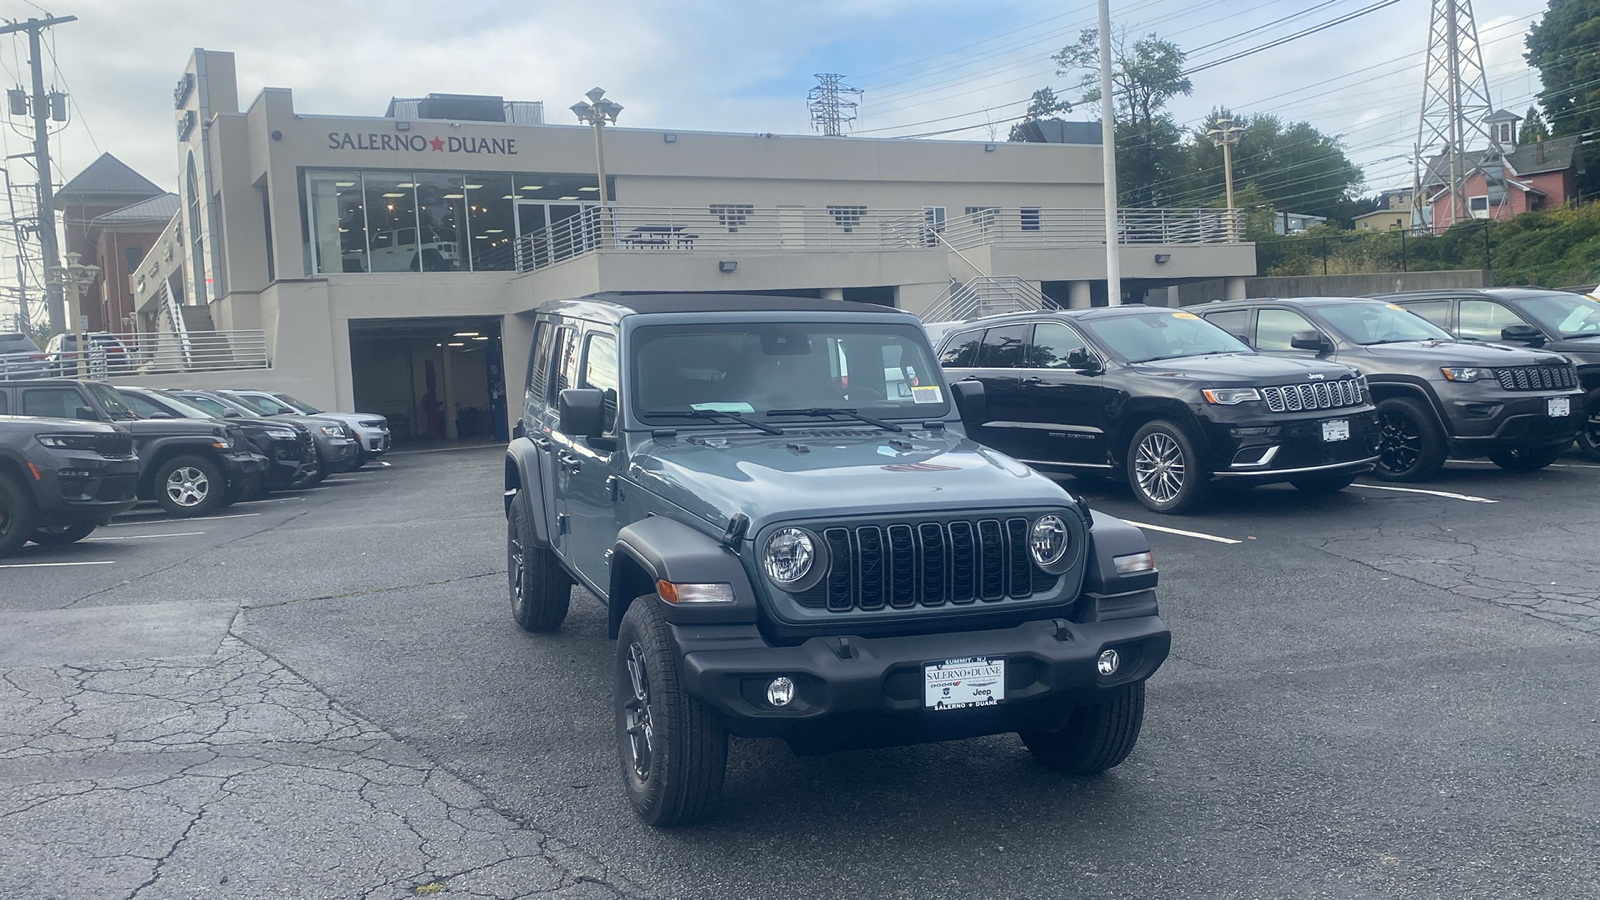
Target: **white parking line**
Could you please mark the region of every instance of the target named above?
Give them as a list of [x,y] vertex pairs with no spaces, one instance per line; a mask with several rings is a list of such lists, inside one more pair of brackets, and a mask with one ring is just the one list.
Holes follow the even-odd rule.
[[260,503],[283,502],[289,502],[300,501],[305,498],[297,496],[295,497],[269,498],[244,501],[241,502],[253,504]]
[[[1573,463],[1555,463],[1545,468],[1569,468],[1592,469],[1600,469],[1600,465],[1581,464]],[[1451,460],[1455,464],[1468,464],[1488,466],[1495,466],[1496,464],[1487,460]]]
[[1360,483],[1355,483],[1349,487],[1430,495],[1469,502],[1486,503],[1497,503],[1497,500],[1452,492],[1384,485],[1376,485]]
[[[108,527],[119,527],[158,524],[167,524],[170,520],[163,518],[152,518],[148,520],[109,523]],[[246,513],[242,514],[216,515],[198,517],[196,521],[260,516],[260,513]]]
[[1128,523],[1140,528],[1146,529],[1220,543],[1225,544],[1239,544],[1243,541],[1219,536],[1144,523],[1125,519]]
[[170,533],[99,537],[85,538],[80,541],[84,543],[93,542],[138,540],[202,535],[206,532],[185,532],[181,533]]
[[76,561],[72,562],[53,562],[9,564],[0,564],[0,569],[44,567],[59,567],[105,565],[112,565],[115,561]]

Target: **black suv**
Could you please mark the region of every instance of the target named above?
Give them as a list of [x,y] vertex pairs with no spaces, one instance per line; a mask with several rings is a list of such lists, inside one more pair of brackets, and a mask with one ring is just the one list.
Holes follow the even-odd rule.
[[139,458],[138,497],[154,500],[175,517],[200,516],[233,501],[231,491],[266,471],[267,459],[250,448],[240,429],[217,422],[185,419],[153,420],[139,418],[113,388],[102,383],[61,378],[51,378],[0,383],[0,412],[106,422],[120,425],[132,434]]
[[980,416],[982,386],[946,386],[918,320],[906,313],[858,303],[738,296],[646,295],[549,302],[537,312],[523,411],[504,461],[508,575],[512,615],[526,631],[554,631],[566,617],[574,581],[602,599],[616,643],[614,712],[621,779],[638,814],[655,826],[689,822],[709,811],[723,783],[728,734],[783,738],[802,753],[1015,732],[1044,766],[1085,775],[1118,765],[1135,746],[1143,719],[1144,683],[1169,654],[1170,634],[1157,613],[1155,564],[1139,529],[1089,509],[1045,476],[967,439],[959,413]]
[[1551,464],[1572,442],[1580,427],[1581,398],[1573,366],[1560,354],[1453,340],[1451,335],[1397,305],[1377,300],[1341,296],[1216,302],[1195,309],[1208,320],[1250,341],[1257,350],[1273,355],[1339,362],[1359,370],[1368,379],[1381,421],[1380,458],[1374,475],[1393,481],[1419,481],[1437,476],[1447,457],[1469,458],[1485,456],[1504,469],[1529,472]]
[[[131,435],[123,429],[105,424],[59,419],[0,415],[0,558],[15,552],[30,540],[45,546],[78,541],[110,518],[134,506],[138,464]],[[0,394],[0,408],[6,397]]]
[[[299,422],[239,416],[226,418],[226,423],[238,426],[253,449],[267,458],[269,465],[259,478],[245,483],[233,494],[236,500],[251,499],[261,492],[306,484],[317,472],[317,459],[313,439],[308,428]],[[117,392],[137,415],[146,419],[215,419],[217,415],[162,390],[119,386]]]
[[1372,466],[1375,420],[1363,380],[1349,368],[1329,362],[1283,360],[1259,355],[1231,335],[1188,312],[1139,306],[1005,315],[968,322],[942,340],[939,360],[950,380],[984,385],[989,420],[976,436],[986,444],[1039,468],[1127,478],[1138,500],[1154,511],[1177,514],[1198,508],[1213,478],[1256,484],[1287,482],[1308,493],[1339,491]]
[[1493,342],[1558,352],[1575,364],[1580,388],[1585,392],[1583,407],[1585,423],[1578,435],[1579,446],[1592,458],[1600,461],[1600,298],[1563,291],[1520,288],[1474,290],[1462,289],[1422,291],[1377,295],[1378,299],[1396,303],[1463,340]]

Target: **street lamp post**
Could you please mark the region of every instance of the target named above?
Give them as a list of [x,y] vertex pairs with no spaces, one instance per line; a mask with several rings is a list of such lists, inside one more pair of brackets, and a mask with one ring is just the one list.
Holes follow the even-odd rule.
[[1228,239],[1231,243],[1237,240],[1233,179],[1231,164],[1231,146],[1238,143],[1244,129],[1234,125],[1231,117],[1222,117],[1217,119],[1207,135],[1215,145],[1222,148],[1224,156],[1226,194]]
[[64,265],[57,268],[57,274],[64,288],[71,290],[75,305],[75,316],[71,324],[75,326],[75,356],[77,377],[82,378],[87,374],[85,321],[87,317],[83,314],[82,301],[84,292],[94,281],[101,269],[91,264],[80,264],[80,255],[74,251],[63,254]]
[[605,98],[605,91],[598,86],[585,93],[589,101],[580,101],[569,108],[581,122],[591,125],[594,130],[597,161],[599,204],[603,215],[608,206],[609,201],[603,151],[602,130],[607,123],[615,124],[618,115],[623,109],[622,105]]

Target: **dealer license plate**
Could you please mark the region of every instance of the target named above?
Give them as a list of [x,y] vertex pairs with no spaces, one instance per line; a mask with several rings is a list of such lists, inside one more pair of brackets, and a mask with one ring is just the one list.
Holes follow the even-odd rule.
[[1570,398],[1561,397],[1547,399],[1547,412],[1549,417],[1565,417],[1570,415]]
[[1350,437],[1349,423],[1348,419],[1335,419],[1322,422],[1322,439],[1326,442],[1333,442],[1345,440]]
[[1005,660],[996,658],[966,658],[925,664],[925,707],[932,709],[954,709],[995,705],[1004,698],[1005,680]]

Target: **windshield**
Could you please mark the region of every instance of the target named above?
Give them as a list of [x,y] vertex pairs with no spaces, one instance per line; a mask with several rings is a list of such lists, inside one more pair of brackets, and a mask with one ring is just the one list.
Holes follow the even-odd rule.
[[223,417],[231,410],[235,412],[247,412],[243,410],[235,409],[216,399],[201,395],[183,395],[182,399],[204,411],[206,417],[218,418]]
[[193,401],[169,395],[164,395],[160,398],[162,403],[168,406],[180,416],[187,418],[213,418],[221,415],[221,411],[211,412],[201,408]]
[[322,411],[312,406],[289,395],[280,393],[274,393],[273,396],[282,403],[294,408],[294,411],[308,415],[320,415]]
[[134,419],[139,418],[118,393],[110,387],[100,383],[86,382],[85,386],[93,393],[98,401],[114,419]]
[[1139,314],[1078,319],[1080,324],[1123,361],[1133,363],[1165,359],[1226,353],[1253,353],[1249,347],[1222,329],[1188,312],[1175,311],[1157,314]]
[[1520,300],[1516,303],[1520,309],[1535,320],[1547,330],[1556,332],[1562,337],[1579,337],[1600,334],[1600,299],[1584,295],[1561,293],[1550,293]]
[[1452,336],[1429,322],[1397,305],[1373,301],[1353,301],[1346,303],[1332,303],[1315,306],[1315,311],[1345,340],[1358,345],[1367,345],[1403,341],[1453,341]]
[[266,397],[240,394],[227,394],[226,398],[247,408],[257,414],[272,415],[286,414],[299,415],[297,411],[279,402]]
[[635,415],[644,421],[685,423],[685,417],[662,414],[689,411],[731,413],[766,418],[775,410],[809,410],[817,408],[847,408],[880,418],[911,417],[930,419],[942,417],[949,407],[938,369],[919,325],[887,323],[855,324],[829,323],[741,323],[646,326],[634,332],[630,370]]

